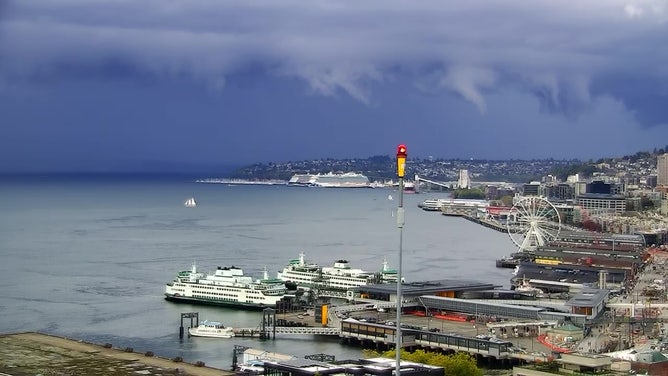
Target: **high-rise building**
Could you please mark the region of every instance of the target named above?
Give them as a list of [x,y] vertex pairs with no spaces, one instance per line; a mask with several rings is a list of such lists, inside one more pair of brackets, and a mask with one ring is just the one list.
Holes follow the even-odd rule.
[[668,186],[668,153],[657,156],[657,185]]
[[470,189],[471,187],[471,181],[470,176],[468,170],[464,169],[461,169],[459,173],[459,177],[457,185],[458,188],[463,189]]

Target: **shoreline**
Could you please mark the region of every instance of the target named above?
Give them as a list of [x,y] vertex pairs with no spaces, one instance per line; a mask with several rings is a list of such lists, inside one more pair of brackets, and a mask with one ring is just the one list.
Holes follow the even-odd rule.
[[19,369],[21,374],[46,374],[57,370],[85,374],[94,370],[100,371],[105,369],[108,374],[121,375],[135,375],[139,372],[144,375],[166,375],[164,374],[203,376],[224,375],[234,375],[233,371],[209,367],[202,363],[187,363],[177,358],[169,359],[156,356],[150,351],[139,353],[130,348],[123,349],[115,348],[110,344],[95,344],[74,339],[35,332],[0,334],[0,373],[14,374]]

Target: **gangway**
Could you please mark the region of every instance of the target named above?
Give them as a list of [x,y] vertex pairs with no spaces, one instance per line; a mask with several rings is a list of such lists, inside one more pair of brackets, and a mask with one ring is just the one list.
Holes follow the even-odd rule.
[[[269,326],[265,328],[271,332],[271,333],[289,335],[326,335],[339,336],[341,332],[340,328],[326,327],[289,327],[277,326],[275,327]],[[239,333],[241,337],[245,334],[256,333],[260,334],[262,332],[255,328],[234,328],[235,333]]]

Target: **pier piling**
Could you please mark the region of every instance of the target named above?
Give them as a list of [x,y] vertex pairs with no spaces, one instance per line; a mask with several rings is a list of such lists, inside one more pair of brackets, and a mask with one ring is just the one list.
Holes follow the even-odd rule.
[[[183,322],[184,324],[184,319],[190,319],[190,327],[195,327],[199,325],[199,323],[198,312],[188,312],[186,313],[181,313],[181,317],[179,331],[179,338],[183,340],[184,334],[184,329]],[[194,320],[194,326],[193,323],[193,318]]]

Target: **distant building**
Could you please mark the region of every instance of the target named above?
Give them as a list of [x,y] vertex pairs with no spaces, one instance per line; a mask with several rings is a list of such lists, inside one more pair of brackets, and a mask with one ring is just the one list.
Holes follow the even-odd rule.
[[558,181],[557,177],[553,175],[547,175],[542,178],[542,182],[548,184],[556,184]]
[[541,184],[538,182],[531,182],[531,183],[523,185],[523,196],[539,196],[540,194],[539,189],[540,191]]
[[591,181],[593,182],[587,184],[586,193],[601,194],[611,194],[611,185],[606,183],[602,181]]
[[573,200],[575,196],[575,190],[573,186],[569,184],[562,183],[560,184],[550,184],[540,187],[539,191],[540,195],[545,197],[551,201],[555,201],[564,202],[569,200]]
[[668,153],[657,156],[657,184],[659,185],[668,186]]
[[470,189],[471,187],[471,181],[469,172],[465,169],[463,169],[459,171],[459,176],[457,186],[460,189]]
[[586,210],[590,214],[623,214],[626,210],[626,201],[624,196],[618,195],[595,193],[587,193],[587,194],[576,196],[575,204]]
[[576,197],[577,195],[581,195],[587,193],[586,187],[587,189],[587,183],[583,181],[579,181],[574,183],[573,184]]

